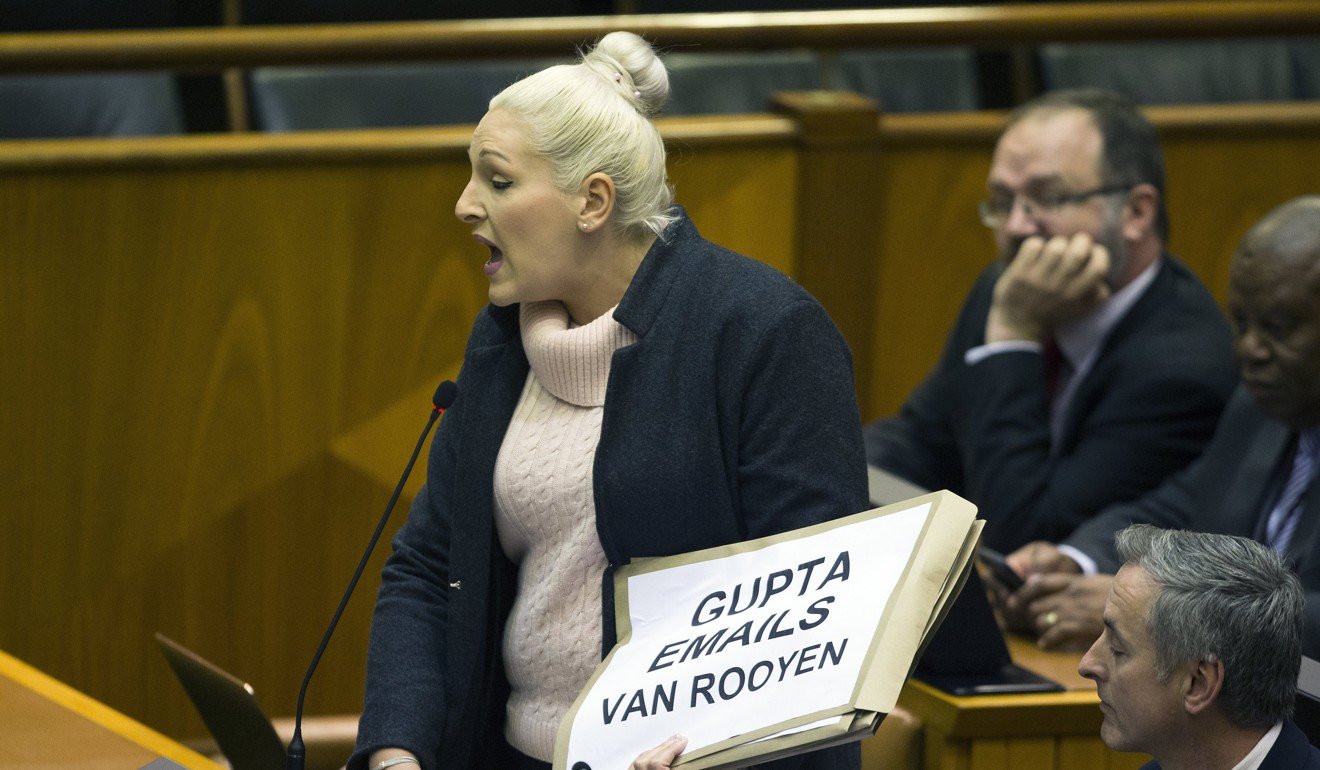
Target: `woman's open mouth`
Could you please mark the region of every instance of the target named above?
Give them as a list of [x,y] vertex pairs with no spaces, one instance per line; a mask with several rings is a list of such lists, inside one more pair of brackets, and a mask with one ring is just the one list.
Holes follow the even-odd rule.
[[484,263],[483,268],[486,275],[490,276],[494,274],[502,267],[503,259],[503,255],[502,251],[492,245],[490,248],[491,253],[488,261]]
[[503,262],[503,252],[491,242],[482,236],[474,234],[474,240],[488,248],[490,252],[490,256],[487,262],[483,266],[483,270],[487,276],[492,276],[499,270]]

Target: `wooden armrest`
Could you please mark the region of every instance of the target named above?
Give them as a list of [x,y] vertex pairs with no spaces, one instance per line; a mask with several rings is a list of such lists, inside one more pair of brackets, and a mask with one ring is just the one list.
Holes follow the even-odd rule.
[[901,707],[897,707],[885,717],[875,735],[861,742],[862,770],[918,770],[922,767],[923,733],[923,724],[920,718]]

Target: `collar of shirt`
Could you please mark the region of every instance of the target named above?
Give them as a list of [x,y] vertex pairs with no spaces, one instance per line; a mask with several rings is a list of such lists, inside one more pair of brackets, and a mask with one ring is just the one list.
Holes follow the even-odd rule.
[[1283,726],[1281,721],[1275,724],[1260,740],[1252,750],[1240,761],[1230,770],[1258,770],[1280,735]]
[[1156,260],[1135,278],[1088,315],[1056,327],[1055,338],[1061,352],[1073,370],[1075,380],[1088,369],[1096,357],[1102,344],[1114,327],[1122,320],[1153,280],[1162,260]]

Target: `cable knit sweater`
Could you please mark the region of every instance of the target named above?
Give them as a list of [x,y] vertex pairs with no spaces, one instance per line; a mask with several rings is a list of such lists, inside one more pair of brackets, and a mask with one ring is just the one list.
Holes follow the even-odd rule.
[[522,340],[531,368],[500,450],[493,474],[497,534],[506,556],[519,567],[517,597],[504,632],[503,657],[511,688],[505,734],[511,745],[529,756],[551,761],[558,726],[599,661],[598,647],[601,636],[601,577],[608,562],[596,531],[592,471],[601,425],[611,359],[614,350],[637,341],[637,336],[615,321],[611,310],[585,326],[570,329],[568,312],[560,302],[553,301],[522,304],[520,318]]

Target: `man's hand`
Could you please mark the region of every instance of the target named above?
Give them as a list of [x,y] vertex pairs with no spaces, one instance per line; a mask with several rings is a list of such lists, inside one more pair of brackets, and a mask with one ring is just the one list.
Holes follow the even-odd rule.
[[1018,574],[1026,578],[1036,574],[1064,573],[1079,574],[1082,570],[1075,561],[1066,555],[1054,544],[1044,541],[1034,541],[1005,556],[1006,561]]
[[1032,577],[1014,596],[1025,608],[1025,615],[1031,619],[1032,628],[1038,635],[1037,645],[1043,649],[1086,650],[1103,631],[1103,610],[1115,576],[1106,574],[1082,575],[1051,574]]
[[1033,600],[1038,599],[1049,586],[1060,585],[1057,581],[1050,581],[1042,585],[1035,585],[1044,575],[1072,575],[1080,573],[1080,567],[1053,544],[1043,541],[1035,541],[1005,556],[1006,561],[1013,570],[1023,577],[1026,583],[1015,592],[1009,590],[991,576],[988,582],[997,605],[1004,620],[1009,629],[1023,633],[1036,633],[1035,616],[1031,613],[1030,605]]
[[1104,246],[1096,244],[1088,233],[1079,233],[1070,237],[1054,236],[1047,241],[1039,236],[1027,238],[996,283],[985,331],[985,343],[1020,340],[1037,341],[1060,323],[1082,317],[1110,296],[1110,289],[1106,281],[1111,265],[1110,255]]
[[676,734],[658,746],[647,751],[638,756],[631,766],[631,770],[669,770],[671,764],[682,752],[688,744],[687,738]]

